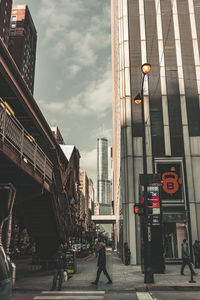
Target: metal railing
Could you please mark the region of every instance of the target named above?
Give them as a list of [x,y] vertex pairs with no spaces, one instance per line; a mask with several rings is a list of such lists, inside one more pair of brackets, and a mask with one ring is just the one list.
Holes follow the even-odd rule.
[[12,150],[20,155],[21,159],[26,163],[31,166],[34,170],[43,180],[49,182],[47,183],[52,183],[52,175],[53,165],[51,162],[42,150],[37,144],[34,139],[25,129],[13,114],[13,112],[9,110],[9,106],[6,106],[4,101],[0,97],[0,140],[9,146]]

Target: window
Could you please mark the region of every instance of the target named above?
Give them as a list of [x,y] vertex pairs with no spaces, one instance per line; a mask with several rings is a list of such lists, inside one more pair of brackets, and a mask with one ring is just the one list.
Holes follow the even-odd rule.
[[17,20],[17,16],[12,16],[12,21],[16,21]]
[[16,23],[12,23],[11,26],[11,28],[16,28]]
[[9,46],[14,46],[14,39],[10,37],[9,42]]

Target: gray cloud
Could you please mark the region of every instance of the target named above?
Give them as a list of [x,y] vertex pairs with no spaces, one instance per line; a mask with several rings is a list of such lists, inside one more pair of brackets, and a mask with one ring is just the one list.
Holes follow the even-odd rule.
[[[26,0],[38,33],[37,53],[34,96],[39,106],[50,125],[58,125],[66,143],[76,145],[81,154],[81,159],[84,168],[88,171],[88,175],[95,178],[96,167],[95,158],[96,140],[98,136],[103,134],[110,139],[112,130],[112,118],[111,109],[112,101],[110,37],[110,1],[106,0],[77,0],[73,1],[69,0]],[[14,4],[23,4],[25,0],[13,0]]]
[[71,98],[67,101],[63,100],[64,101],[54,100],[53,101],[47,100],[40,100],[39,104],[46,114],[50,114],[53,116],[58,115],[62,116],[71,114],[78,117],[83,116],[88,116],[92,115],[96,113],[96,117],[99,118],[104,117],[111,109],[111,96],[112,98],[111,89],[111,72],[109,69],[97,83],[93,81],[89,82],[88,87],[75,96]]

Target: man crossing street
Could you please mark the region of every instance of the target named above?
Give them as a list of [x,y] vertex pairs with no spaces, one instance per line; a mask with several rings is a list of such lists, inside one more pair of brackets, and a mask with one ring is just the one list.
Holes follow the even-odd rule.
[[98,262],[97,264],[98,268],[96,278],[97,279],[93,282],[91,283],[97,285],[102,271],[103,271],[104,275],[107,277],[108,281],[107,283],[110,284],[112,284],[112,281],[107,271],[106,266],[106,251],[105,247],[103,243],[98,243],[97,247],[98,257]]

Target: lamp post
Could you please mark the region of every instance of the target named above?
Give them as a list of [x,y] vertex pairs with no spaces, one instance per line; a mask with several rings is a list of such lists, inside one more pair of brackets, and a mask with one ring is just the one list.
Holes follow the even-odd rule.
[[147,189],[147,168],[146,147],[146,139],[145,128],[144,107],[144,93],[143,89],[145,76],[149,73],[151,69],[151,65],[148,63],[146,63],[142,65],[141,69],[143,74],[142,79],[141,91],[134,99],[134,100],[136,104],[140,104],[141,102],[142,108],[142,113],[143,135],[143,160],[144,188],[144,215],[145,219],[144,230],[144,283],[154,283],[154,278],[152,269],[151,258],[151,225],[148,224],[148,218]]

